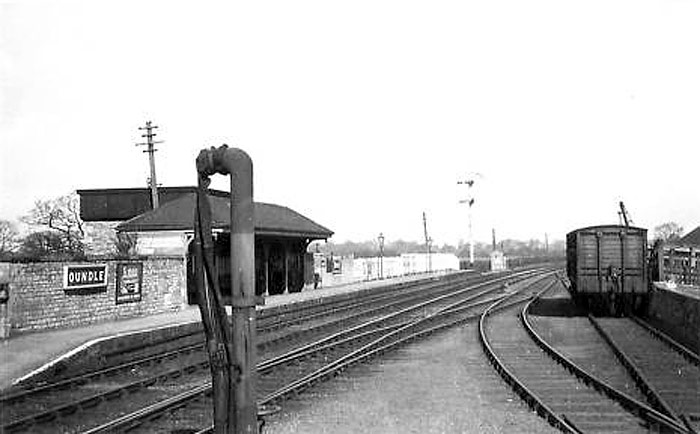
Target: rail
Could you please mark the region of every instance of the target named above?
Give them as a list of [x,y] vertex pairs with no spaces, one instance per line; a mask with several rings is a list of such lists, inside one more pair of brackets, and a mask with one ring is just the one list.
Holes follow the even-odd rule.
[[[480,341],[488,358],[497,371],[522,399],[542,417],[546,419],[551,425],[566,433],[577,434],[581,432],[572,423],[565,418],[559,415],[523,383],[517,377],[512,371],[508,369],[503,361],[497,356],[495,351],[487,338],[485,325],[487,317],[502,303],[508,298],[504,298],[495,302],[485,310],[480,319],[478,331]],[[553,282],[541,291],[540,294],[548,290],[555,282]]]
[[[31,405],[32,401],[48,393],[68,391],[103,378],[111,378],[125,372],[129,380],[121,384],[117,383],[107,390],[91,393],[81,399],[53,399],[55,406],[48,406],[44,409],[19,418],[9,418],[0,425],[0,431],[10,432],[28,428],[39,423],[43,423],[86,408],[91,408],[97,403],[104,403],[122,398],[158,383],[206,369],[210,367],[209,361],[205,358],[170,368],[162,366],[164,361],[205,349],[203,342],[184,346],[176,350],[150,356],[64,380],[10,393],[0,396],[0,407],[27,403]],[[300,337],[339,328],[347,330],[349,321],[369,315],[387,315],[387,310],[400,311],[408,305],[418,303],[448,292],[456,285],[467,285],[478,288],[483,282],[474,281],[474,276],[464,276],[458,279],[450,278],[445,281],[422,280],[415,285],[402,285],[388,292],[369,293],[360,300],[346,299],[314,304],[313,308],[306,306],[298,312],[286,312],[285,316],[292,316],[276,324],[281,327],[317,318],[322,311],[327,315],[350,309],[359,310],[328,321],[285,334],[272,336],[259,342],[260,349],[282,342],[289,344]],[[131,373],[150,366],[161,366],[155,374],[135,381],[131,379]],[[493,282],[528,274],[524,272],[510,275]]]
[[[342,370],[351,365],[423,333],[430,332],[425,330],[397,338],[400,333],[405,333],[412,327],[426,322],[440,314],[451,315],[461,308],[465,308],[465,301],[461,299],[441,308],[432,315],[416,320],[412,320],[374,331],[381,336],[322,367],[263,397],[258,403],[260,407],[273,405],[275,401],[286,394],[298,391],[323,378]],[[85,432],[93,434],[100,432],[109,432],[131,428],[152,417],[182,406],[202,395],[211,396],[211,384],[207,383],[189,391],[115,420]],[[325,338],[320,341],[308,344],[305,348],[292,350],[290,353],[262,363],[258,367],[258,372],[271,369],[276,364],[287,363],[291,360],[308,357],[312,351],[347,345],[347,340],[339,339],[339,335]],[[476,285],[478,287],[488,285],[495,286],[491,291],[501,288],[501,283],[515,277],[509,276]],[[450,301],[446,296],[439,296],[427,303],[433,303],[437,300]],[[529,274],[522,274],[514,278],[519,279],[527,278]],[[358,332],[363,328],[364,324],[351,331]],[[483,300],[474,302],[474,306],[484,303]],[[479,295],[484,295],[489,291],[483,290]],[[421,304],[414,308],[426,306],[425,302]],[[376,319],[369,322],[375,324],[379,324]],[[371,336],[371,332],[366,332],[365,336]],[[208,429],[203,432],[212,432]],[[389,340],[396,337],[394,341]],[[462,290],[457,292],[466,292]]]
[[700,366],[700,356],[671,337],[651,325],[637,316],[631,316],[631,319],[641,326],[657,338],[669,345],[674,350],[683,356],[687,360],[697,366]]
[[679,424],[684,423],[673,410],[667,401],[663,399],[656,389],[652,385],[634,362],[624,352],[610,334],[605,331],[595,317],[590,314],[587,316],[593,326],[608,344],[622,364],[627,370],[640,388],[642,392],[646,397],[648,401],[661,408],[664,414],[672,419]]
[[674,432],[679,433],[688,434],[689,432],[686,427],[675,420],[624,393],[619,391],[601,379],[589,373],[546,342],[536,331],[527,318],[529,310],[535,300],[534,298],[523,309],[520,316],[521,320],[527,331],[539,346],[560,364],[579,378],[586,384],[590,385],[596,389],[622,405],[631,412],[656,425],[659,425]]

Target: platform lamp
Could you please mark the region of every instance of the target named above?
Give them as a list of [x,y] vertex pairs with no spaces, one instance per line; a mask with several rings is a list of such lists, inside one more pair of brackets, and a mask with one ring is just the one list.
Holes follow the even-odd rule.
[[383,251],[385,238],[381,232],[378,237],[380,255],[379,257],[380,261],[379,276],[380,279],[383,279]]

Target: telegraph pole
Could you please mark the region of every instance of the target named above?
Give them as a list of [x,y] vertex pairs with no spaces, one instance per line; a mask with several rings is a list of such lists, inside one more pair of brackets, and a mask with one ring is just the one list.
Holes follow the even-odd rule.
[[379,275],[379,279],[383,279],[383,253],[385,237],[381,231],[378,237],[380,260]]
[[151,121],[147,121],[145,127],[139,127],[138,130],[145,130],[147,134],[142,134],[141,137],[145,137],[148,141],[145,143],[137,143],[136,146],[147,146],[147,149],[142,152],[149,154],[150,173],[149,184],[151,191],[151,197],[153,210],[159,207],[159,202],[156,175],[154,153],[158,150],[154,148],[155,144],[163,143],[163,141],[154,141],[153,138],[157,135],[152,131],[158,128],[158,126],[154,126]]
[[426,246],[427,256],[427,271],[430,272],[432,271],[431,256],[431,245],[432,239],[429,237],[427,229],[427,221],[426,214],[427,213],[423,212],[423,218],[424,234]]

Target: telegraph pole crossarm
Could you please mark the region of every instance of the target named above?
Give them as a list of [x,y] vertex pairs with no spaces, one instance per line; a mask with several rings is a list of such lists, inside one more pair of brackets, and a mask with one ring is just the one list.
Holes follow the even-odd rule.
[[153,139],[157,134],[152,131],[158,128],[158,126],[154,126],[151,121],[147,121],[145,127],[139,127],[138,130],[144,130],[147,132],[140,137],[144,137],[148,140],[144,143],[137,143],[136,146],[147,146],[147,149],[142,152],[149,154],[150,176],[149,181],[149,185],[151,192],[152,205],[153,209],[158,208],[159,204],[159,199],[158,195],[154,153],[158,150],[154,148],[155,144],[163,143],[163,141],[154,141]]

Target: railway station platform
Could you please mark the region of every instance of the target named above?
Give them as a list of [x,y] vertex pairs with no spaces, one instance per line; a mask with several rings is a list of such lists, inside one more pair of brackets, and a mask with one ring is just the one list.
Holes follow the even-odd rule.
[[[200,322],[201,318],[198,306],[187,306],[180,311],[143,317],[104,322],[78,327],[20,333],[0,341],[0,392],[26,379],[49,370],[55,365],[67,360],[106,342],[127,336]],[[294,293],[270,296],[265,299],[265,305],[258,308],[262,310],[295,303],[357,291],[433,277],[425,274],[406,276],[326,287]]]
[[700,287],[696,286],[669,284],[665,282],[654,282],[650,297],[647,320],[652,324],[696,353],[700,351],[700,311]]

